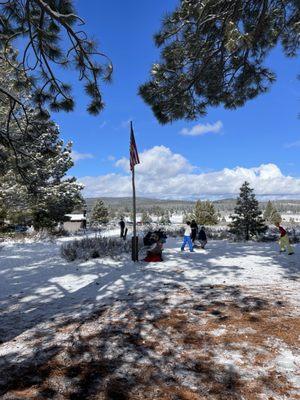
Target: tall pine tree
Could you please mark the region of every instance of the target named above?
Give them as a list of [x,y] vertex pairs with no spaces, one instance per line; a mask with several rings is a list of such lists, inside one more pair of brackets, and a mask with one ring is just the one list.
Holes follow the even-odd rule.
[[234,210],[234,215],[231,216],[232,221],[229,225],[231,232],[241,239],[248,240],[252,237],[260,234],[266,231],[267,228],[262,217],[262,213],[259,207],[258,202],[255,197],[254,190],[250,186],[248,182],[245,182],[240,189],[240,194],[237,200],[237,204]]

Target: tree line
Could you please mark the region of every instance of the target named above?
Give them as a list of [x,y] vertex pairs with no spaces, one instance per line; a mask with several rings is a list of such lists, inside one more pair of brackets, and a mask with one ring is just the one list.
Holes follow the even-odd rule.
[[[239,238],[247,240],[264,233],[267,229],[268,225],[274,225],[281,222],[281,218],[280,214],[272,202],[269,201],[263,213],[255,196],[254,190],[247,181],[240,187],[240,193],[236,201],[236,205],[233,213],[230,217],[231,221],[228,225],[229,231]],[[183,223],[189,220],[193,220],[199,225],[217,225],[220,221],[220,213],[218,213],[213,203],[209,201],[204,201],[198,200],[192,212],[183,214]],[[95,204],[92,210],[90,219],[91,223],[107,224],[109,221],[109,210],[102,200],[98,200]],[[171,223],[171,219],[172,213],[163,210],[158,216],[157,222],[162,225],[166,225]],[[153,222],[151,215],[147,211],[143,211],[141,217],[141,224],[149,224]]]

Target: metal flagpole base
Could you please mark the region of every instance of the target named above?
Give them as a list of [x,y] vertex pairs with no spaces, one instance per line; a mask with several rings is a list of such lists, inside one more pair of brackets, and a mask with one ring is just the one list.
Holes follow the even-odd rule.
[[134,237],[133,235],[132,240],[132,261],[136,262],[137,260],[138,262],[138,237],[136,236]]

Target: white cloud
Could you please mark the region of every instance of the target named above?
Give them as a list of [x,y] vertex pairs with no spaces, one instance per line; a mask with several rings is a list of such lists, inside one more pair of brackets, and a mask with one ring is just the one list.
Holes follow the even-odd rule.
[[[260,196],[300,196],[300,179],[283,175],[278,166],[270,163],[251,168],[237,167],[232,169],[226,168],[219,171],[203,173],[197,173],[197,167],[192,166],[182,155],[173,153],[169,148],[162,146],[157,146],[145,151],[140,154],[141,164],[136,166],[136,186],[138,196],[175,199],[186,199],[207,197],[236,196],[242,183],[247,180],[254,189],[256,194]],[[99,196],[114,196],[118,197],[131,195],[131,177],[129,171],[129,160],[124,158],[117,161],[116,166],[122,168],[125,172],[93,177],[84,177],[79,179],[85,186],[85,195],[90,197]]]
[[105,122],[104,120],[99,126],[100,129],[104,128],[107,124],[106,120]]
[[285,146],[283,147],[287,148],[300,147],[300,140],[290,143],[285,144]]
[[[164,178],[169,177],[176,176],[181,173],[191,172],[193,168],[187,160],[180,154],[172,153],[170,149],[164,146],[156,146],[148,150],[147,150],[139,154],[140,164],[136,166],[137,175],[138,174],[145,176],[159,176],[163,174]],[[116,162],[116,166],[122,168],[125,172],[129,173],[129,160],[124,157]]]
[[75,162],[86,159],[91,159],[95,157],[92,154],[88,153],[81,153],[74,150],[71,152],[71,156],[74,162]]
[[221,121],[217,121],[216,123],[212,124],[208,123],[204,124],[199,124],[190,129],[186,128],[183,128],[180,132],[181,135],[192,136],[200,136],[209,133],[219,133],[223,127],[223,125]]

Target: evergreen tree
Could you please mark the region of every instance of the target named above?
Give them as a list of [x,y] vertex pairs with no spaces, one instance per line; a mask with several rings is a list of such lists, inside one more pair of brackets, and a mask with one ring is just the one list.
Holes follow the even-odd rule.
[[26,186],[17,180],[18,176],[10,169],[8,169],[7,173],[2,175],[0,178],[0,200],[3,210],[5,210],[4,220],[5,220],[11,224],[21,224],[25,223],[31,225],[32,223],[32,211],[30,201],[30,196]]
[[171,224],[170,215],[169,217],[169,212],[167,211],[165,212],[163,212],[159,220],[159,223],[163,225],[167,225]]
[[108,215],[108,210],[103,201],[102,200],[98,200],[94,206],[92,211],[91,218],[91,222],[94,222],[102,224],[106,224],[109,222]]
[[281,222],[281,217],[279,213],[274,205],[271,201],[268,201],[266,208],[264,212],[264,220],[272,224],[277,224],[275,223]]
[[65,178],[66,174],[73,164],[71,153],[72,148],[70,143],[65,146],[63,142],[59,138],[59,128],[50,121],[49,122],[48,130],[41,135],[43,140],[33,143],[25,143],[24,148],[26,155],[24,162],[26,174],[26,184],[17,171],[13,158],[8,157],[6,162],[8,169],[6,173],[2,176],[0,182],[1,194],[0,196],[7,209],[8,219],[15,222],[18,214],[20,220],[30,220],[36,229],[49,228],[53,228],[60,222],[65,221],[65,215],[73,211],[74,208],[82,204],[81,190],[83,186],[77,183],[75,178]]
[[[33,107],[27,117],[22,112],[18,113],[19,107],[15,108],[16,114],[8,132],[4,127],[6,123],[3,110],[9,105],[1,104],[0,127],[2,135],[0,141],[0,184],[1,190],[0,194],[1,200],[7,207],[8,219],[15,220],[24,218],[28,220],[30,216],[36,229],[45,227],[50,228],[63,221],[66,213],[70,213],[82,200],[80,192],[82,186],[77,183],[75,178],[66,178],[67,171],[74,165],[71,156],[72,143],[65,145],[59,138],[59,127],[47,117],[40,118],[40,112]],[[13,66],[0,56],[0,83],[10,91],[15,78]],[[24,82],[16,93],[17,97],[25,104],[30,103],[31,91],[30,84],[26,79],[26,75],[21,75]],[[34,123],[36,129],[24,131],[21,130],[27,123],[26,118],[30,118]]]
[[216,225],[218,222],[218,216],[217,214],[213,203],[209,201],[204,201],[198,200],[196,203],[194,210],[191,215],[190,218],[195,220],[199,225]]
[[246,101],[266,92],[275,80],[275,74],[265,65],[265,61],[271,50],[279,44],[285,55],[289,57],[296,56],[300,47],[299,33],[300,3],[294,0],[274,0],[270,1],[244,0],[182,0],[174,12],[165,17],[160,31],[155,37],[155,45],[162,48],[160,61],[152,66],[151,79],[140,88],[140,93],[145,102],[149,104],[158,120],[163,124],[179,119],[195,119],[206,114],[208,107],[223,105],[227,108],[234,109],[244,105]]
[[273,205],[271,201],[269,200],[267,203],[265,210],[263,215],[265,220],[268,221],[269,221],[269,219],[273,211]]
[[259,234],[265,232],[267,228],[262,217],[262,212],[260,211],[258,202],[255,197],[253,190],[250,186],[248,182],[245,182],[240,189],[240,194],[237,200],[237,204],[234,210],[235,214],[231,216],[232,221],[229,225],[231,232],[237,236],[245,240],[249,240],[251,236],[254,236]]
[[141,219],[141,223],[144,224],[148,224],[152,223],[152,219],[148,212],[147,211],[143,211],[142,214]]

